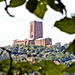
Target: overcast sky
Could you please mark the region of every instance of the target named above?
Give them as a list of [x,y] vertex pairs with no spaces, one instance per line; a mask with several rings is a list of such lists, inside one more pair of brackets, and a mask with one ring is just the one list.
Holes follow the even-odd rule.
[[[17,39],[22,40],[27,39],[25,38],[29,38],[29,34],[30,30],[29,32],[30,25],[30,21],[32,21],[36,20],[36,16],[35,15],[30,13],[29,11],[25,9],[25,5],[15,8],[9,8],[9,12],[13,15],[15,15],[15,17],[13,18],[8,16],[8,15],[4,10],[5,3],[3,2],[1,3],[0,4],[0,46],[4,46],[11,45],[13,44],[13,40]],[[74,39],[75,37],[75,35],[70,35],[66,33],[62,32],[58,29],[53,26],[53,25],[55,22],[55,21],[59,20],[65,16],[61,14],[62,13],[56,12],[52,9],[48,7],[48,11],[46,12],[43,20],[42,20],[38,18],[37,17],[37,21],[42,21],[43,23],[43,37],[45,38],[49,37],[52,38],[52,42],[53,44],[57,42],[61,42],[62,45],[66,43],[68,43]],[[66,6],[67,11],[68,13],[68,17],[72,16],[71,15],[71,13],[75,13],[75,0],[62,0],[62,1]]]

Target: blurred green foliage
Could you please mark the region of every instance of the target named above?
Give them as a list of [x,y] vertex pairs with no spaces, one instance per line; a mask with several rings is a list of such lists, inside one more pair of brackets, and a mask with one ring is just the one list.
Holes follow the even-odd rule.
[[[20,6],[26,3],[26,7],[29,11],[37,16],[42,19],[43,19],[43,17],[45,13],[47,10],[47,5],[48,5],[53,9],[62,13],[63,13],[63,10],[66,10],[65,5],[60,1],[62,0],[57,0],[57,1],[58,3],[58,4],[55,2],[56,0],[27,0],[29,1],[25,0],[10,0],[9,6],[8,4],[6,7],[14,7]],[[0,0],[0,2],[4,1],[8,1],[6,0]],[[9,8],[5,9],[7,10]]]
[[60,30],[69,34],[74,34],[75,32],[75,17],[69,18],[66,17],[60,20],[61,21],[56,21],[55,25],[54,26],[60,29]]
[[64,51],[66,52],[73,52],[74,56],[75,54],[75,38],[72,43],[70,43],[69,47]]
[[26,0],[10,0],[10,4],[9,7],[15,7],[20,6],[24,4]]
[[0,0],[0,2],[4,1],[6,0]]

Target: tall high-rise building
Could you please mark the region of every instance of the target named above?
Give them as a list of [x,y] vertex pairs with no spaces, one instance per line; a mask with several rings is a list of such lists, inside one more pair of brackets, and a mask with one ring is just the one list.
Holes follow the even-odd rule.
[[30,22],[30,39],[34,39],[43,38],[43,27],[42,22],[34,21],[32,22]]

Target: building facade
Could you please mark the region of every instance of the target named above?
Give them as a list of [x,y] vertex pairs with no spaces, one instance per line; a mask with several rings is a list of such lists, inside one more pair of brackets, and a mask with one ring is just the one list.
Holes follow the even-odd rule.
[[43,27],[42,22],[32,21],[34,22],[30,22],[30,39],[34,39],[43,38]]
[[52,44],[52,39],[51,38],[47,38],[43,39],[43,23],[42,22],[34,21],[32,22],[30,22],[30,39],[26,39],[21,41],[17,40],[14,40],[13,42],[14,46],[16,44],[22,44],[20,43],[27,45],[29,44],[34,45],[42,46],[46,46],[50,47]]

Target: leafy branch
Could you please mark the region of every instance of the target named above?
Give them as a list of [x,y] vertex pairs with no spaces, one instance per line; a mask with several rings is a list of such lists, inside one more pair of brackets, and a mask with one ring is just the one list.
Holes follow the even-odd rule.
[[0,48],[3,50],[0,54],[1,56],[4,50],[5,51],[9,54],[10,62],[10,67],[8,71],[7,75],[12,75],[12,71],[11,73],[12,67],[12,60],[11,53],[16,54],[26,54],[24,53],[20,53],[12,52],[8,50],[3,47]]
[[5,6],[6,4],[5,10],[10,17],[14,17],[14,15],[11,15],[8,10],[9,5],[7,5],[7,1],[5,0]]
[[[5,1],[5,6],[6,4],[5,9],[5,10],[9,16],[14,17],[14,15],[11,15],[8,10],[8,8],[13,7],[17,7],[22,5],[26,3],[26,9],[30,11],[30,12],[34,14],[38,17],[42,19],[43,19],[45,13],[48,9],[47,10],[47,5],[48,5],[53,9],[56,11],[57,11],[63,14],[63,10],[65,10],[65,15],[67,15],[67,11],[64,4],[60,1],[62,0],[27,0],[29,1],[23,0],[10,0],[9,5],[7,5],[7,0],[0,0],[0,2]],[[58,3],[58,4],[54,2],[57,1]]]

